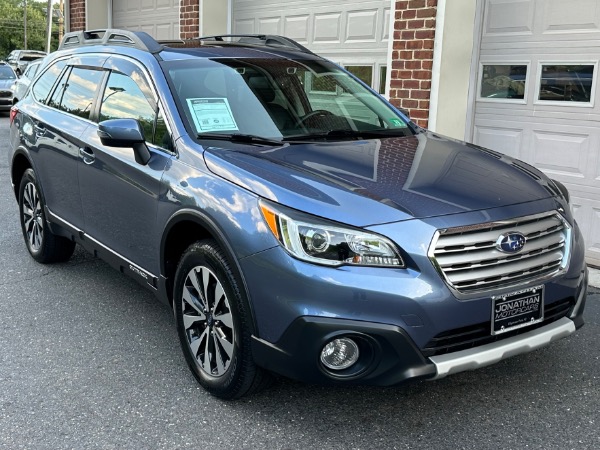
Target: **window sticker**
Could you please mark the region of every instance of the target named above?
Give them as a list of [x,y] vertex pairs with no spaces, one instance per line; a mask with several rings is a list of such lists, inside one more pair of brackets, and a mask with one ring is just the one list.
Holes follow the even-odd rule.
[[234,118],[227,98],[192,98],[187,100],[188,106],[192,114],[192,118],[199,133],[219,131],[235,131],[239,130]]
[[398,127],[403,127],[404,123],[400,119],[392,118],[388,120],[393,126]]

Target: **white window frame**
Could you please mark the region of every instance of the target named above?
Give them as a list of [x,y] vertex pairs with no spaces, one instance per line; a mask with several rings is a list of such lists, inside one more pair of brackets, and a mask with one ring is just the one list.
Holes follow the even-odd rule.
[[[531,61],[499,61],[480,61],[479,68],[477,88],[476,101],[481,102],[497,103],[520,104],[525,105],[528,101],[529,90],[531,75]],[[523,99],[499,98],[482,97],[481,92],[483,80],[483,66],[495,66],[526,66],[525,86]]]
[[[578,60],[574,61],[556,60],[539,60],[537,66],[537,72],[534,95],[533,104],[541,106],[557,106],[583,108],[594,108],[597,79],[598,77],[598,60]],[[580,65],[594,65],[591,91],[590,96],[590,102],[559,101],[545,100],[539,100],[539,94],[541,85],[542,71],[542,66],[550,66],[553,65],[571,65],[575,66]]]

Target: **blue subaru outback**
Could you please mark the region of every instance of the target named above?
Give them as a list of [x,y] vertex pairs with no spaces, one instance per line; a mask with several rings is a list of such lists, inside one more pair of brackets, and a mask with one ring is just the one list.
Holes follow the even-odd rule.
[[587,282],[583,240],[571,213],[567,189],[529,165],[493,151],[448,139],[417,127],[400,112],[349,73],[281,35],[222,36],[162,43],[141,32],[102,30],[66,34],[58,51],[48,56],[25,97],[11,110],[10,167],[25,243],[31,256],[42,264],[68,260],[77,243],[131,277],[172,307],[185,360],[202,386],[220,398],[236,398],[266,386],[272,372],[311,383],[395,385],[409,379],[433,379],[491,364],[510,356],[532,350],[569,335],[582,325]]

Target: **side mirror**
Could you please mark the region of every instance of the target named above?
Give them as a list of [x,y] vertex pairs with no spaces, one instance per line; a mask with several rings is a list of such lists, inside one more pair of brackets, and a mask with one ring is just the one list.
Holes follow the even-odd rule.
[[145,143],[144,133],[138,121],[134,119],[111,119],[99,123],[97,133],[103,145],[107,146],[123,148],[129,147],[133,149],[136,162],[145,166],[150,159],[151,155],[148,148]]

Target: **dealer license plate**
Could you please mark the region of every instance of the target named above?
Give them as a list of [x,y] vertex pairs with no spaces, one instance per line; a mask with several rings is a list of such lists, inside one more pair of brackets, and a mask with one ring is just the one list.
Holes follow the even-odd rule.
[[544,301],[543,294],[543,285],[532,288],[518,291],[504,295],[492,297],[492,321],[491,331],[492,335],[496,335],[520,328],[530,326],[537,323],[542,322],[544,317],[543,312]]

